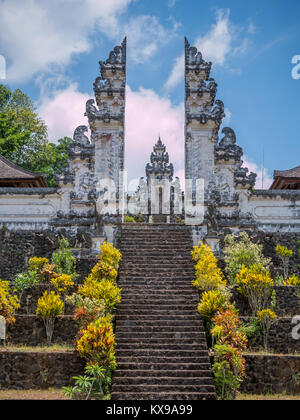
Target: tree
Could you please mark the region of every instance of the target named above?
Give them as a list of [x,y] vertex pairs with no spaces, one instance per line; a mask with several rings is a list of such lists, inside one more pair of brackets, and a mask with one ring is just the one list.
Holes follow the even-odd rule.
[[49,186],[55,186],[54,173],[61,173],[63,167],[67,165],[67,149],[72,141],[68,136],[58,140],[58,144],[50,143],[48,139],[47,127],[43,120],[37,114],[33,103],[28,96],[18,89],[12,91],[0,83],[0,154],[19,166],[32,171],[45,174]]

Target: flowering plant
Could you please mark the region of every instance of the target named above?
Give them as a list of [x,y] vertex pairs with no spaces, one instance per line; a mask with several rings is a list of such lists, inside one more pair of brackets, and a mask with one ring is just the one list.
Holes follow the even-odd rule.
[[19,308],[20,307],[19,300],[17,296],[12,294],[11,291],[9,283],[0,279],[0,315],[4,317],[7,323],[10,324],[15,322],[14,314],[15,310]]
[[192,257],[194,261],[196,261],[195,269],[196,271],[196,279],[191,283],[201,291],[208,291],[220,288],[226,287],[226,280],[224,280],[223,275],[221,270],[218,266],[218,262],[212,251],[210,247],[200,242],[199,245],[194,247],[192,253]]
[[115,355],[114,351],[115,341],[112,324],[110,315],[107,317],[101,317],[93,323],[89,324],[86,329],[80,331],[81,336],[77,343],[77,350],[81,356],[85,358],[90,362],[99,364],[99,366],[106,368],[114,369],[116,365]]
[[238,290],[241,294],[247,298],[251,309],[254,316],[256,315],[257,311],[263,309],[266,305],[272,293],[274,282],[270,275],[270,272],[259,265],[255,264],[249,267],[243,266],[239,273],[238,273],[236,277],[238,286]]

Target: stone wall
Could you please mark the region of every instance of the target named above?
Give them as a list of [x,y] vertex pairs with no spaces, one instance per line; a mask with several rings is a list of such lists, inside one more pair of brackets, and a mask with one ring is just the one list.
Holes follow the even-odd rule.
[[299,394],[300,392],[300,384],[299,380],[300,368],[300,356],[283,355],[281,356],[273,355],[248,355],[245,357],[246,361],[246,379],[243,383],[241,389],[242,392],[254,394],[276,393]]
[[[300,287],[286,286],[275,286],[274,289],[276,293],[276,304],[275,311],[277,315],[281,317],[299,315],[300,313],[300,297],[298,297],[297,292],[300,293]],[[233,300],[239,310],[240,316],[251,316],[250,308],[247,300],[235,289],[233,291]]]
[[54,229],[43,231],[12,231],[2,227],[0,230],[0,279],[11,281],[17,273],[28,270],[28,261],[32,256],[44,257],[51,259],[52,253],[58,249],[58,240],[62,237],[67,237],[74,254],[77,258],[77,270],[80,275],[81,280],[87,275],[95,263],[96,259],[96,255],[90,252],[91,242],[91,238],[84,228],[76,230],[58,229]]
[[[293,328],[296,326],[292,324],[292,318],[278,318],[276,322],[272,326],[269,333],[268,344],[268,351],[274,353],[287,354],[291,354],[295,353],[300,354],[300,339],[297,340],[293,338],[292,333]],[[247,348],[255,351],[263,349],[263,337],[261,333],[255,340],[249,340]],[[242,321],[245,322],[249,321],[249,318],[241,318]]]
[[[15,323],[7,326],[7,344],[33,346],[42,345],[47,343],[45,326],[42,320],[33,315],[17,315]],[[58,344],[73,344],[79,328],[79,325],[73,320],[73,316],[58,316],[55,322],[55,327],[52,342]]]
[[85,361],[79,358],[75,352],[71,352],[57,353],[53,352],[49,353],[35,352],[10,352],[2,351],[0,346],[0,389],[40,389],[52,387],[59,388],[63,386],[68,386],[73,384],[72,377],[82,374],[85,366]]
[[[83,374],[85,363],[83,359],[79,358],[75,352],[46,353],[40,352],[7,352],[0,349],[0,389],[37,389],[53,387],[59,388],[63,386],[67,386],[73,384],[72,377]],[[300,393],[299,375],[300,369],[300,356],[284,356],[246,355],[246,372],[247,378],[243,383],[241,387],[241,391],[247,393],[259,394],[268,393],[286,393],[291,395]]]

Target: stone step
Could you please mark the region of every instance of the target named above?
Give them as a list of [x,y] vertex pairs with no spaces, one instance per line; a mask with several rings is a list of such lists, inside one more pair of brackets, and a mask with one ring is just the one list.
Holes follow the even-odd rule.
[[[151,365],[160,363],[175,364],[173,365],[179,364],[190,363],[191,359],[190,357],[171,357],[157,356],[153,355],[144,357],[142,356],[137,356],[133,355],[130,357],[127,356],[123,357],[118,356],[117,362],[118,366],[123,364],[130,363],[134,363],[137,365],[142,364],[146,364]],[[198,364],[211,362],[208,356],[197,356],[199,357],[193,356],[193,362]]]
[[[122,325],[118,324],[118,333],[121,332],[125,334],[128,333],[135,333],[133,334],[142,333],[154,333],[152,334],[161,333],[185,333],[187,329],[185,325],[158,325],[160,324],[152,325],[132,325],[132,326],[125,324]],[[200,325],[196,326],[189,326],[189,332],[203,332],[205,331],[204,327]]]
[[[118,389],[118,393],[132,393],[136,392],[141,393],[164,393],[169,392],[192,393],[207,393],[214,392],[214,388],[212,384],[203,384],[199,384],[189,385],[171,385],[167,384],[165,385],[159,384],[155,385],[139,384],[141,385],[135,384],[129,384],[127,385],[117,384]],[[116,388],[116,384],[113,384],[112,389],[112,394]]]
[[185,229],[176,235],[168,228],[163,232],[159,225],[149,229],[135,228],[131,226],[122,231],[120,246],[123,258],[120,266],[118,284],[122,289],[122,302],[117,306],[116,325],[116,348],[117,368],[113,376],[112,399],[153,399],[158,400],[216,399],[212,378],[210,360],[208,353],[204,324],[197,312],[199,297],[198,290],[191,285],[195,277],[195,269],[191,254],[192,244],[190,229]]
[[[165,298],[166,294],[170,296],[181,297],[193,297],[198,296],[196,289],[191,286],[184,289],[178,289],[173,286],[173,289],[169,289],[165,288],[158,289],[154,286],[148,287],[145,291],[143,287],[139,286],[139,287],[128,289],[123,289],[122,297],[127,297],[138,298],[143,291],[144,290],[145,295],[153,297],[156,296],[161,298]],[[120,281],[118,284],[121,287]]]
[[134,258],[132,262],[130,262],[127,260],[120,265],[120,270],[129,269],[141,268],[153,269],[160,268],[162,265],[164,269],[177,269],[179,270],[188,268],[190,271],[191,267],[190,263],[183,260],[182,262],[175,261],[173,262],[167,262],[166,260],[161,262],[145,261],[140,261],[139,257],[138,259]]
[[121,239],[125,237],[132,237],[136,235],[138,236],[142,236],[147,237],[149,235],[158,237],[163,236],[169,236],[173,238],[179,236],[191,237],[191,231],[179,230],[156,229],[150,229],[148,230],[126,230],[124,231],[122,230],[120,238]]
[[119,270],[119,275],[125,274],[127,273],[125,272],[130,270],[130,273],[134,272],[138,272],[145,273],[143,272],[156,273],[166,273],[169,277],[173,274],[181,274],[186,273],[190,274],[195,274],[195,270],[194,267],[188,266],[181,267],[179,266],[173,266],[175,265],[171,264],[168,266],[162,265],[164,266],[158,266],[157,264],[153,267],[147,264],[142,264],[136,263],[135,267],[130,268],[130,269],[125,266],[121,266]]
[[172,286],[177,288],[179,286],[190,287],[192,286],[192,282],[195,277],[193,276],[181,276],[179,275],[170,277],[154,275],[150,276],[125,276],[119,277],[118,284],[122,284],[127,286],[129,290],[131,289],[130,285],[134,286],[136,285],[140,286],[144,286],[155,287],[160,285],[168,288]]
[[118,362],[117,367],[118,371],[125,370],[140,370],[149,371],[149,376],[151,376],[153,370],[193,370],[197,372],[204,370],[209,370],[211,367],[210,363],[172,363],[140,363]]
[[136,393],[132,392],[123,393],[119,392],[115,392],[111,394],[111,400],[149,400],[158,401],[163,400],[168,401],[199,400],[216,400],[216,393],[184,393],[172,392],[150,393],[140,392]]
[[118,370],[113,373],[113,379],[128,378],[128,379],[143,378],[149,378],[153,379],[166,377],[169,378],[176,378],[183,377],[188,379],[191,378],[196,381],[196,378],[212,378],[212,373],[210,368],[206,370],[205,369],[199,370],[195,369],[191,370],[178,369],[174,369],[168,370],[161,369],[155,370],[148,370],[150,369],[142,370],[137,370],[132,369],[126,370],[127,369]]
[[[165,300],[166,296],[163,294],[163,290],[157,290],[156,294],[149,290],[145,290],[145,288],[138,288],[128,292],[124,293],[124,288],[119,285],[123,291],[122,296],[123,302],[126,298],[126,300],[135,300],[135,302],[140,298],[144,299],[148,299],[155,300],[153,299],[161,300]],[[182,299],[194,302],[195,301],[199,302],[199,297],[194,293],[190,292],[186,292],[182,293],[178,290],[172,297],[172,301],[178,299],[182,300]],[[173,295],[169,290],[165,289],[165,294],[168,295],[168,294]],[[149,295],[147,295],[147,291],[149,291]]]
[[120,268],[119,273],[119,278],[126,277],[124,278],[130,277],[131,279],[134,277],[151,278],[155,277],[156,278],[160,278],[164,277],[168,280],[169,279],[187,279],[185,278],[195,279],[195,270],[192,268],[178,268],[166,269],[162,267],[157,267],[152,269],[146,268],[145,269],[141,268],[131,268],[133,269]]
[[200,331],[196,331],[168,332],[163,331],[143,332],[139,332],[137,331],[133,332],[117,331],[117,337],[116,341],[123,339],[138,339],[136,340],[143,339],[155,339],[168,340],[172,340],[176,338],[183,338],[193,340],[198,340],[205,339],[205,333]]
[[176,350],[156,349],[152,349],[147,348],[141,349],[142,348],[136,349],[126,350],[117,348],[116,351],[117,361],[119,357],[125,358],[123,357],[159,357],[163,356],[168,357],[208,357],[207,350],[181,350],[183,349]]
[[207,343],[201,343],[198,341],[192,343],[188,340],[181,339],[177,339],[167,343],[162,344],[157,340],[138,340],[136,341],[118,340],[116,344],[116,349],[125,351],[129,350],[131,351],[142,350],[146,348],[152,351],[158,350],[161,351],[181,351],[183,347],[187,351],[191,351],[195,350],[200,352],[204,350],[207,351]]
[[144,238],[140,238],[134,237],[121,239],[118,243],[118,248],[124,250],[128,249],[128,245],[132,246],[136,246],[136,244],[140,244],[144,247],[148,247],[153,246],[155,247],[162,246],[182,251],[183,248],[189,250],[190,253],[193,248],[193,243],[191,239],[181,237],[173,238],[173,241],[170,236],[163,238],[158,237],[156,238],[145,236]]
[[148,251],[148,250],[152,252],[155,251],[163,251],[172,252],[173,254],[178,252],[181,255],[185,254],[190,254],[192,247],[188,244],[180,244],[174,245],[169,243],[164,243],[160,244],[159,242],[155,244],[148,243],[144,241],[144,243],[137,243],[134,241],[130,242],[128,242],[124,243],[124,241],[120,247],[119,245],[119,249],[122,253],[125,251],[130,249],[131,252],[136,251]]
[[149,377],[147,371],[146,376],[130,377],[131,376],[125,377],[120,377],[114,376],[114,384],[123,385],[144,385],[142,386],[149,385],[169,385],[174,386],[193,385],[197,384],[206,385],[213,385],[213,380],[211,376],[205,377],[206,376],[200,377],[202,376],[194,377],[185,377],[184,375],[176,377],[171,377],[167,376],[163,377],[162,376],[158,377]]
[[162,257],[158,256],[140,255],[133,254],[127,257],[121,262],[120,267],[133,266],[131,265],[141,264],[143,267],[146,263],[150,266],[164,265],[164,264],[176,266],[180,268],[183,266],[189,266],[193,265],[193,262],[186,258],[182,257],[178,257],[174,255],[171,259],[170,256],[166,256]]
[[126,296],[122,296],[122,304],[135,305],[183,305],[190,304],[197,305],[198,301],[199,301],[198,297],[184,296],[177,296],[179,297],[173,296],[172,298],[164,297],[166,298],[161,298],[157,296],[148,296],[145,294],[141,294],[137,300],[135,297]]
[[154,252],[153,250],[149,252],[140,247],[138,252],[131,251],[127,250],[122,255],[121,265],[128,262],[130,263],[134,262],[144,264],[144,263],[153,264],[161,263],[166,264],[175,264],[173,263],[181,264],[185,263],[194,266],[196,261],[193,261],[191,256],[186,254],[187,253],[175,252],[167,251],[162,253],[158,251]]
[[171,326],[172,328],[183,327],[190,327],[191,324],[198,327],[198,329],[203,330],[204,328],[202,323],[200,319],[198,320],[194,319],[182,320],[173,320],[163,319],[161,320],[157,319],[152,321],[148,319],[137,320],[134,318],[123,320],[116,318],[116,321],[118,329],[129,328],[133,328],[143,326],[146,328],[151,327],[149,328],[162,327],[166,327]]
[[189,311],[191,312],[197,308],[197,305],[193,306],[189,304],[185,305],[176,305],[176,307],[173,306],[175,305],[170,305],[167,303],[163,303],[160,305],[144,305],[134,304],[136,305],[121,302],[118,306],[118,310],[124,311],[125,310],[130,312],[131,311],[138,311],[142,313],[147,314],[151,313],[153,311],[159,311],[163,314],[167,311],[173,312],[174,314],[178,313],[179,314],[183,311]]
[[181,315],[181,314],[176,316],[167,314],[164,316],[158,315],[154,315],[148,316],[149,315],[134,316],[130,315],[132,314],[120,315],[117,311],[116,318],[116,322],[119,323],[125,322],[140,323],[144,324],[145,323],[156,323],[173,322],[188,322],[190,326],[190,324],[194,322],[202,324],[202,320],[198,314],[186,315]]
[[147,316],[152,317],[153,315],[156,316],[161,316],[163,317],[168,316],[169,313],[172,316],[180,315],[184,315],[191,316],[195,314],[195,309],[185,310],[174,310],[174,307],[172,310],[168,309],[167,310],[155,309],[150,311],[143,309],[132,309],[128,310],[127,308],[125,309],[118,309],[117,314],[122,316],[124,315],[128,315],[129,312],[132,316]]
[[125,235],[119,239],[118,245],[121,246],[125,243],[146,243],[144,242],[157,244],[158,243],[174,244],[174,245],[178,246],[178,241],[192,246],[192,241],[190,237],[184,234],[173,235],[163,234],[160,235],[156,234],[151,234],[141,235],[135,234],[137,235]]

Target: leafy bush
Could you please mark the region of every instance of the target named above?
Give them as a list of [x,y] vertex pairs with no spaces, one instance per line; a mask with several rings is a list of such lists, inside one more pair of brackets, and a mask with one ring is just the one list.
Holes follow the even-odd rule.
[[245,376],[245,361],[241,353],[238,349],[225,345],[216,345],[214,348],[214,362],[212,369],[214,376],[214,380],[217,394],[220,399],[234,399],[242,381]]
[[81,328],[78,334],[76,345],[76,349],[79,353],[79,355],[87,359],[89,365],[97,365],[102,372],[100,376],[94,373],[90,376],[84,376],[76,378],[77,382],[74,388],[70,388],[66,390],[70,396],[77,395],[87,395],[88,399],[95,391],[94,386],[96,386],[96,395],[99,390],[100,383],[100,379],[116,368],[116,363],[114,347],[115,345],[115,339],[113,331],[113,318],[112,314],[116,305],[121,299],[121,291],[117,286],[116,281],[121,253],[111,244],[105,242],[100,246],[101,253],[98,257],[98,261],[82,285],[79,285],[76,293],[66,299],[67,303],[72,303],[76,308],[74,317],[80,322]]
[[29,259],[28,266],[28,270],[36,272],[38,274],[40,274],[44,267],[49,264],[49,260],[47,258],[33,257]]
[[78,286],[78,294],[79,294],[90,299],[96,300],[99,302],[103,301],[107,312],[113,311],[115,307],[121,300],[121,291],[116,284],[104,278],[102,281],[98,281],[91,275],[86,278],[86,279],[83,285]]
[[276,247],[276,252],[280,259],[281,259],[283,266],[283,273],[284,279],[288,279],[287,278],[289,274],[289,261],[290,259],[293,255],[293,250],[289,249],[286,247],[279,244]]
[[113,328],[110,315],[106,317],[101,317],[93,323],[89,324],[87,328],[80,331],[81,338],[77,342],[77,346],[76,348],[80,356],[85,358],[89,361],[87,362],[96,363],[104,369],[115,369],[116,363],[114,348],[115,344],[115,337],[113,332]]
[[57,274],[54,270],[55,268],[55,264],[46,264],[42,269],[40,273],[41,282],[46,283],[50,286],[50,280],[55,277],[57,276]]
[[263,246],[252,242],[249,236],[246,232],[241,232],[237,238],[233,235],[227,235],[225,238],[224,258],[226,266],[225,270],[227,274],[229,282],[232,284],[236,284],[236,277],[242,268],[243,267],[250,267],[253,265],[257,265],[261,266],[268,271],[272,259],[265,258],[262,251]]
[[18,297],[15,295],[13,295],[10,287],[9,282],[0,279],[0,315],[3,316],[8,324],[11,324],[15,322],[14,314],[15,310],[19,308],[20,306]]
[[258,310],[257,317],[259,322],[261,326],[262,332],[263,334],[264,348],[267,352],[268,348],[268,338],[270,329],[272,325],[276,322],[277,316],[271,309],[267,309],[259,311]]
[[118,270],[120,260],[121,260],[122,256],[119,250],[114,247],[113,244],[107,242],[103,242],[103,243],[100,247],[100,249],[101,253],[99,257],[100,261],[101,261],[109,265],[116,270]]
[[30,271],[30,270],[27,272],[21,273],[17,275],[14,279],[12,283],[14,289],[18,294],[19,299],[20,301],[25,290],[29,289],[36,286],[40,283],[40,279],[39,274],[35,271]]
[[62,274],[57,277],[53,278],[52,278],[50,282],[56,290],[58,294],[64,296],[68,290],[74,286],[74,282],[72,280],[72,276],[70,275]]
[[111,382],[111,371],[101,368],[98,364],[88,364],[85,368],[85,376],[73,377],[75,381],[75,387],[63,387],[64,395],[68,397],[73,400],[75,399],[84,400],[98,399],[102,399],[109,386]]
[[228,308],[230,309],[220,311],[212,320],[214,326],[211,331],[211,336],[215,339],[217,344],[223,345],[227,345],[237,349],[241,351],[246,349],[247,345],[247,337],[241,329],[242,323],[233,308]]
[[99,318],[105,316],[106,308],[104,302],[97,299],[85,297],[77,293],[74,293],[70,296],[66,296],[66,302],[71,305],[75,306],[75,310],[74,319],[79,321],[82,329]]
[[300,286],[300,278],[294,274],[293,275],[289,277],[285,280],[283,280],[283,284],[287,286]]
[[258,317],[252,317],[249,321],[244,323],[241,325],[240,330],[244,333],[247,338],[249,346],[250,347],[254,345],[258,339],[260,335],[261,331],[260,324],[257,318]]
[[124,219],[124,222],[127,223],[136,223],[135,218],[130,216],[126,215]]
[[79,276],[76,272],[76,258],[73,256],[69,247],[69,243],[67,238],[63,238],[59,240],[59,247],[58,251],[54,252],[52,255],[52,262],[55,267],[54,271],[58,274],[63,274],[72,276],[72,280],[74,280]]
[[192,253],[193,260],[196,261],[195,269],[196,271],[196,279],[191,283],[201,291],[209,291],[217,289],[226,287],[226,282],[223,277],[222,271],[218,266],[218,261],[214,255],[210,247],[200,242],[199,245],[194,247]]
[[36,315],[43,320],[46,330],[47,341],[49,345],[51,344],[54,328],[55,320],[57,316],[62,314],[64,305],[59,295],[58,295],[53,291],[49,292],[45,291],[42,297],[38,300],[36,312]]
[[212,291],[208,291],[203,293],[202,297],[198,306],[198,311],[205,319],[210,320],[219,312],[222,310],[226,310],[230,307],[230,303],[228,297],[218,290],[214,290]]
[[95,281],[99,281],[103,279],[107,279],[113,282],[116,278],[118,273],[116,269],[111,265],[103,261],[99,261],[93,268],[91,272],[91,275]]
[[273,287],[274,283],[270,275],[269,271],[265,270],[262,266],[255,264],[249,267],[243,266],[239,273],[238,273],[236,277],[238,286],[238,291],[244,296],[248,299],[249,305],[252,311],[253,316],[257,316],[256,315],[258,311],[265,308],[272,294]]

